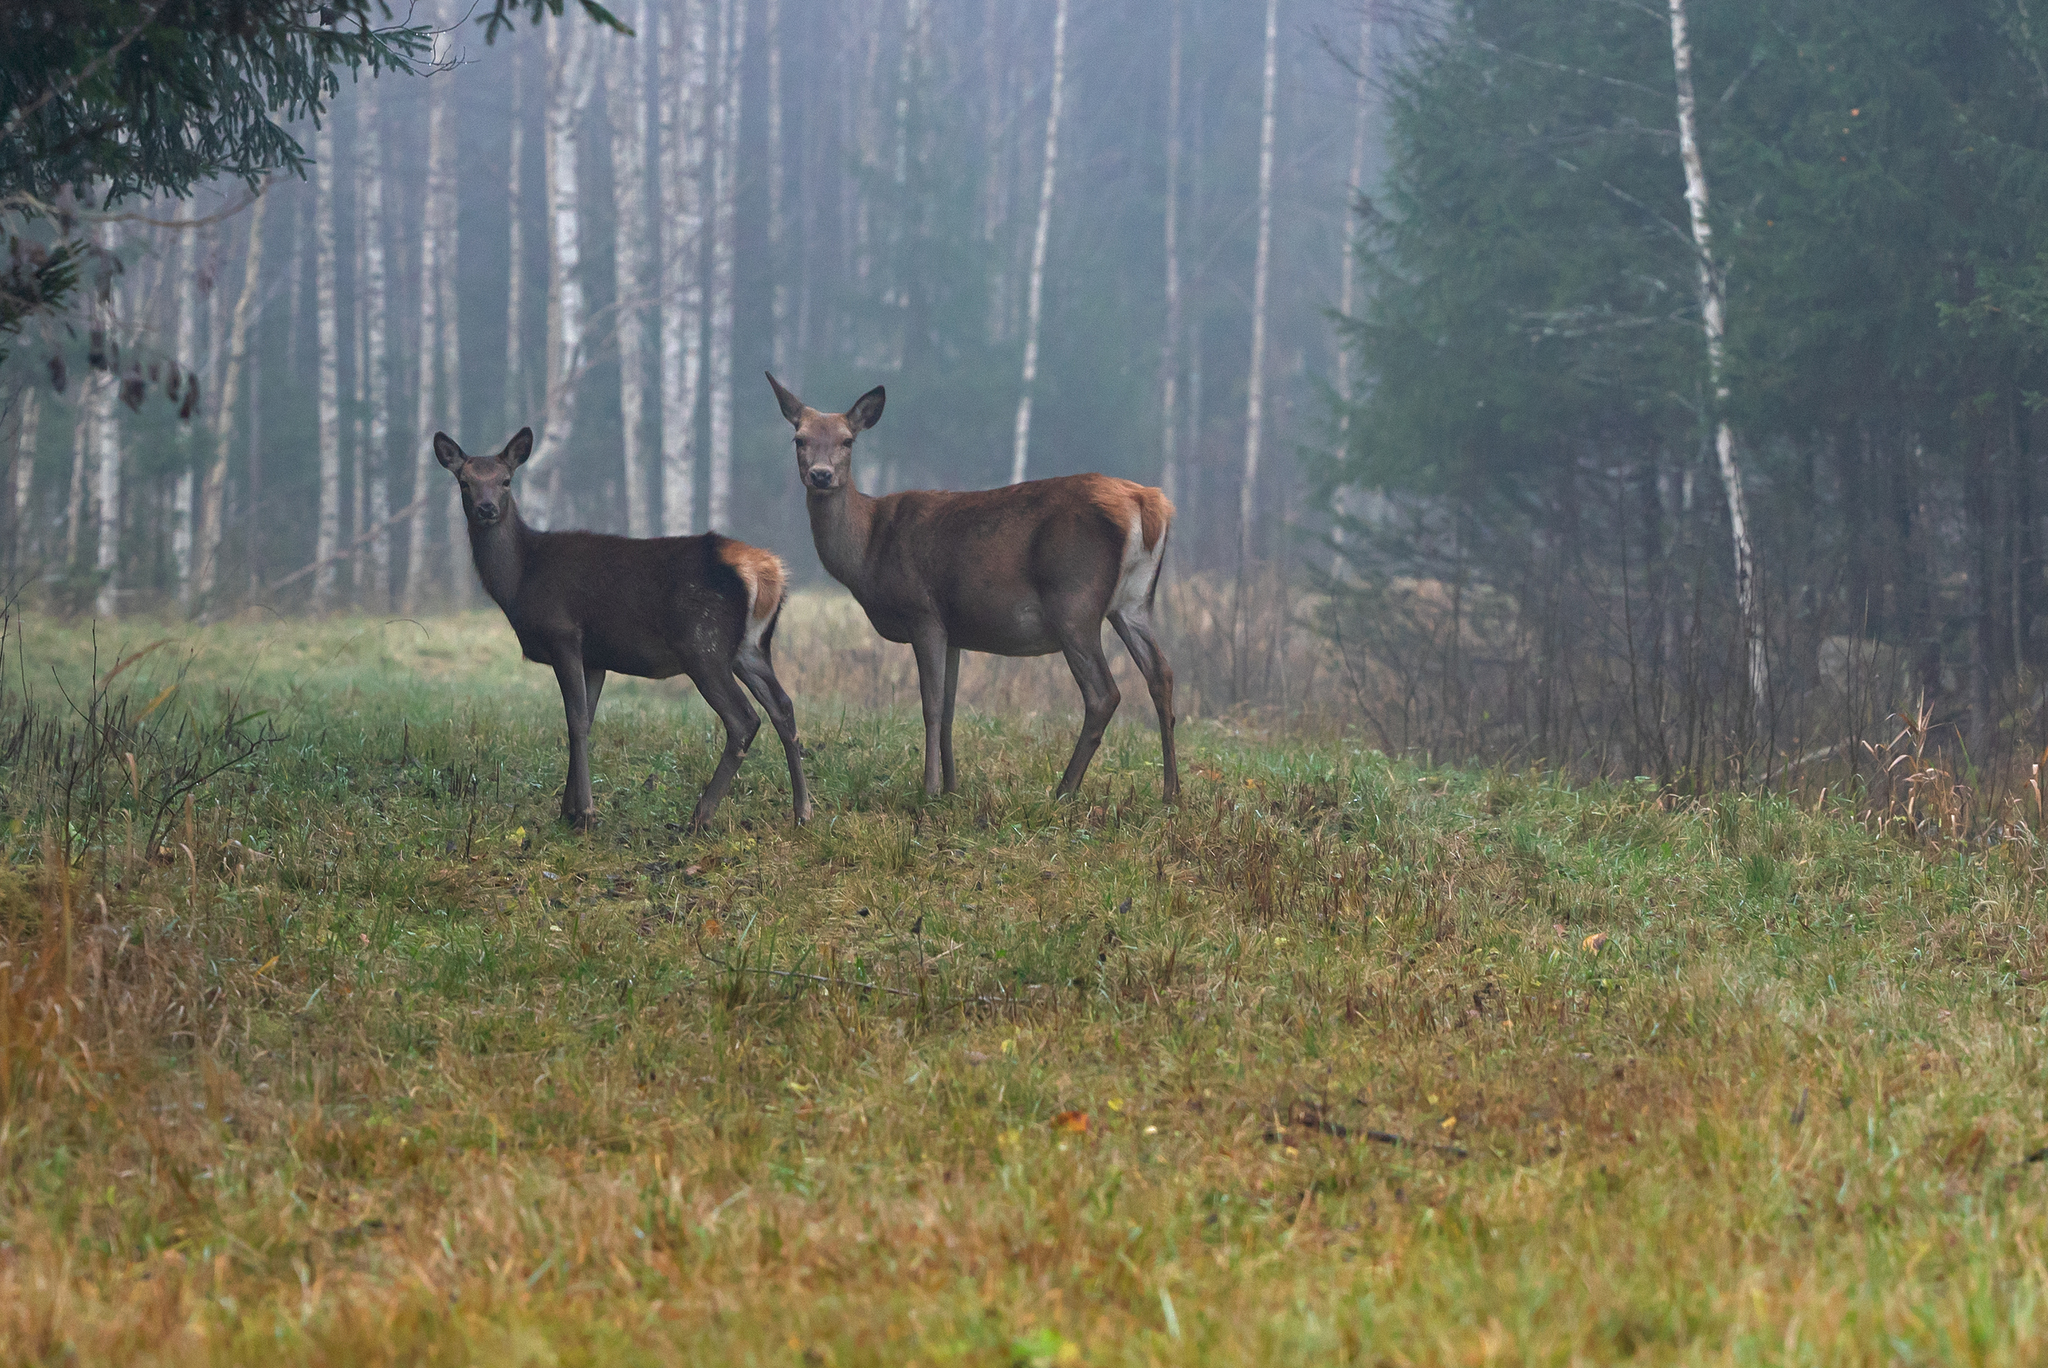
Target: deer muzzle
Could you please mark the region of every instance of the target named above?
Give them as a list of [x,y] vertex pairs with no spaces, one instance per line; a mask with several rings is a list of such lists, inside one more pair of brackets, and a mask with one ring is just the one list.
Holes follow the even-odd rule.
[[808,472],[808,480],[811,487],[818,490],[826,490],[832,486],[834,479],[834,471],[829,467],[812,467]]

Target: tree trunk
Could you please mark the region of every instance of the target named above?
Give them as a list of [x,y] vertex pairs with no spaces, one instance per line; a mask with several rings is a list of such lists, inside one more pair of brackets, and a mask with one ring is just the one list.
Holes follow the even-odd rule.
[[1008,122],[1005,109],[1003,51],[998,22],[998,0],[984,0],[982,39],[982,76],[985,99],[983,138],[982,237],[987,264],[986,338],[991,345],[999,344],[1007,334],[1007,276],[1004,253],[997,247],[1000,231],[1007,218],[1009,181],[1003,158]]
[[1724,377],[1725,295],[1713,257],[1709,191],[1698,141],[1690,43],[1687,30],[1686,0],[1670,0],[1669,9],[1677,99],[1680,147],[1692,233],[1696,249],[1703,321],[1708,357],[1709,381],[1716,409],[1715,451],[1728,509],[1735,567],[1737,606],[1746,647],[1752,716],[1761,735],[1768,698],[1769,676],[1742,473],[1737,461],[1732,429],[1725,415],[1730,394]]
[[224,506],[228,460],[236,442],[237,416],[249,329],[256,313],[263,247],[262,230],[270,195],[259,194],[251,211],[243,281],[228,330],[224,377],[220,387],[215,449],[202,485],[198,564],[195,574],[195,598],[204,599],[214,591],[218,578],[220,548],[224,539]]
[[512,114],[509,132],[509,167],[507,193],[508,242],[508,267],[506,335],[507,345],[504,408],[505,431],[509,435],[528,423],[531,399],[527,392],[523,343],[524,329],[524,265],[522,184],[524,153],[524,46],[514,45],[512,55]]
[[766,0],[763,31],[766,44],[768,217],[766,233],[771,295],[771,363],[777,375],[789,375],[789,324],[791,300],[788,263],[785,258],[785,157],[780,20],[781,0]]
[[707,0],[681,0],[680,23],[672,34],[667,10],[663,14],[661,105],[661,246],[662,532],[667,535],[685,535],[693,530],[697,398],[702,364],[704,107],[708,71]]
[[1257,501],[1256,488],[1262,451],[1264,415],[1265,361],[1271,245],[1272,189],[1276,119],[1278,20],[1279,0],[1267,0],[1259,172],[1257,199],[1258,223],[1253,287],[1251,350],[1247,383],[1246,444],[1239,493],[1237,585],[1233,600],[1233,632],[1234,698],[1241,702],[1248,689],[1248,649],[1244,601],[1251,569]]
[[[443,310],[451,292],[445,277],[452,273],[452,224],[446,221],[455,206],[450,188],[454,174],[455,132],[446,96],[447,76],[429,83],[426,179],[422,196],[417,298],[420,311],[415,387],[414,470],[411,501],[419,506],[409,520],[406,572],[399,611],[415,613],[428,585],[436,519],[430,511],[432,490],[447,482],[432,451],[431,436],[437,427],[457,425],[438,386],[453,329]],[[450,599],[457,582],[466,583],[458,541],[451,545]]]
[[[1368,0],[1360,8],[1360,27],[1354,95],[1354,125],[1346,203],[1344,207],[1338,312],[1341,318],[1352,318],[1356,308],[1357,261],[1350,220],[1362,194],[1369,127],[1370,74],[1373,57],[1373,0]],[[1337,349],[1336,390],[1340,403],[1339,434],[1348,433],[1350,408],[1353,397],[1350,348],[1341,338]]]
[[39,431],[40,403],[39,390],[31,384],[23,390],[14,464],[10,486],[9,551],[6,567],[12,577],[31,557],[31,515],[34,469]]
[[1165,307],[1161,360],[1161,488],[1170,501],[1177,497],[1179,485],[1178,424],[1179,351],[1182,315],[1178,221],[1180,168],[1183,31],[1183,0],[1172,0],[1168,52],[1168,104],[1166,128],[1166,177],[1164,213]]
[[335,142],[331,115],[315,135],[315,302],[317,345],[317,419],[318,499],[314,557],[318,567],[314,572],[311,607],[318,613],[332,607],[335,568],[332,557],[337,546],[341,487],[341,431],[339,330],[337,284],[335,181]]
[[[549,24],[546,34],[550,65],[550,91],[546,117],[546,171],[550,229],[548,397],[541,416],[542,433],[530,466],[544,473],[567,449],[574,430],[577,392],[581,369],[585,310],[581,264],[580,171],[578,125],[592,88],[589,25],[584,23]],[[549,521],[558,515],[558,510],[543,508],[539,512]]]
[[707,528],[729,530],[731,523],[733,412],[733,338],[736,274],[736,205],[742,96],[742,68],[746,30],[746,0],[720,0],[719,67],[713,161],[713,195],[709,337],[709,468]]
[[358,286],[364,302],[364,351],[368,414],[367,469],[367,498],[363,500],[368,527],[376,529],[368,548],[369,576],[356,578],[378,612],[390,606],[390,535],[388,531],[391,406],[388,324],[389,299],[384,237],[383,180],[384,169],[376,117],[375,81],[365,83],[357,154],[361,177],[358,184],[360,258],[363,270]]
[[[190,386],[199,384],[199,229],[189,226],[179,229],[175,287],[176,332],[173,363],[182,373],[178,398],[184,402]],[[192,589],[196,439],[197,417],[180,422],[176,437],[178,464],[173,483],[171,545],[176,597],[181,609],[189,609]],[[182,216],[188,220],[193,216],[189,210]]]
[[1025,343],[1019,401],[1015,425],[1011,484],[1024,482],[1028,469],[1029,435],[1033,395],[1037,368],[1044,270],[1048,247],[1057,164],[1058,135],[1064,92],[1064,65],[1068,0],[1056,0],[1053,43],[1053,68],[1037,221],[1028,284]]
[[[92,476],[92,502],[96,513],[95,570],[98,583],[94,609],[99,616],[114,615],[119,589],[120,516],[122,496],[121,444],[116,408],[121,381],[118,337],[124,292],[117,283],[94,309],[95,328],[104,339],[105,371],[93,374],[87,400],[90,417]],[[119,229],[115,224],[102,224],[96,233],[100,249],[111,256],[119,247]]]
[[[444,161],[428,179],[440,202],[433,220],[438,229],[438,360],[440,371],[439,425],[458,441],[464,436],[459,291],[459,187],[458,136],[451,92],[444,83],[439,95],[449,125],[442,146]],[[466,517],[462,510],[459,489],[452,480],[444,480],[443,541],[449,559],[445,586],[450,607],[459,610],[471,606],[476,592],[476,578],[468,572]]]
[[64,569],[67,577],[78,574],[78,555],[86,509],[87,485],[87,463],[91,448],[91,406],[89,388],[92,382],[89,376],[81,385],[74,413],[73,449],[66,508],[64,558]]
[[305,241],[309,202],[302,189],[291,195],[291,244],[288,259],[288,315],[285,354],[287,372],[295,376],[300,373],[305,265]]
[[[645,72],[648,40],[643,36],[612,36],[613,60],[608,70],[608,107],[612,132],[616,290],[618,321],[624,522],[628,536],[645,537],[653,533],[652,509],[646,498],[644,427],[647,334],[646,317],[648,238],[647,192],[648,105]],[[626,15],[638,35],[648,34],[648,6],[642,0]]]

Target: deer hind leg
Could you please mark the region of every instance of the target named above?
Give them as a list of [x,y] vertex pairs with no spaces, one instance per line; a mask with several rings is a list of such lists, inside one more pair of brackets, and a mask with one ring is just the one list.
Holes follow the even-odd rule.
[[593,725],[598,703],[608,675],[605,670],[586,666],[584,672],[588,714],[588,725]]
[[593,808],[588,751],[588,738],[593,706],[586,689],[586,672],[578,650],[565,649],[557,656],[555,668],[563,699],[568,736],[569,762],[561,809],[563,820],[580,829],[588,829]]
[[944,691],[940,736],[940,747],[944,793],[958,792],[953,743],[953,731],[960,662],[960,649],[949,645],[946,652]]
[[1142,606],[1110,613],[1109,619],[1147,683],[1156,712],[1161,733],[1164,775],[1164,796],[1169,802],[1177,797],[1179,789],[1175,743],[1175,715],[1173,709],[1173,672],[1153,632],[1148,614]]
[[1061,631],[1062,651],[1081,691],[1084,705],[1084,724],[1073,753],[1057,788],[1057,797],[1067,797],[1077,792],[1088,767],[1120,702],[1120,695],[1101,647],[1099,619],[1094,619],[1092,636],[1085,629]]
[[949,730],[946,726],[945,685],[946,658],[950,652],[942,625],[931,623],[920,626],[914,633],[912,642],[918,669],[923,718],[926,734],[923,783],[926,794],[935,797],[950,789],[942,760],[949,743]]
[[688,671],[701,694],[721,719],[726,733],[726,741],[722,755],[694,810],[690,825],[692,832],[705,829],[726,794],[760,726],[760,721],[729,668],[719,662]]
[[764,644],[743,646],[737,657],[736,673],[766,712],[782,743],[789,768],[794,819],[798,826],[808,822],[812,814],[801,758],[801,746],[797,735],[793,704],[774,673],[769,648]]

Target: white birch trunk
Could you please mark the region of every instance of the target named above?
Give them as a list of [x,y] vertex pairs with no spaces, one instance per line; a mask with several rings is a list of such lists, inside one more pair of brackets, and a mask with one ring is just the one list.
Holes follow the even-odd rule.
[[446,74],[429,83],[427,174],[422,200],[417,296],[420,313],[415,383],[414,469],[412,491],[416,511],[410,516],[405,580],[400,597],[400,612],[416,612],[428,584],[436,518],[430,515],[431,493],[445,481],[432,450],[431,435],[447,416],[441,413],[438,385],[445,339],[441,310],[445,294],[441,277],[453,265],[443,260],[447,234],[442,219],[451,201],[440,186],[453,172],[454,134],[445,97]]
[[88,485],[87,464],[91,448],[91,406],[88,388],[92,382],[90,374],[82,384],[74,415],[73,448],[66,509],[64,557],[66,575],[75,574],[79,568],[77,561],[85,514]]
[[777,375],[789,375],[789,323],[791,300],[788,263],[785,257],[785,157],[780,20],[781,0],[765,0],[764,37],[766,42],[768,199],[767,246],[771,284],[771,363]]
[[662,532],[680,536],[693,531],[697,401],[702,360],[703,287],[701,270],[705,221],[703,198],[705,100],[708,70],[708,0],[680,0],[680,23],[662,41],[661,122],[661,246]]
[[607,99],[612,131],[616,291],[618,310],[624,523],[628,535],[641,538],[653,534],[652,509],[646,497],[644,426],[647,328],[646,313],[648,245],[647,196],[648,105],[645,75],[649,15],[646,0],[641,0],[626,15],[638,37],[612,36]]
[[359,238],[362,273],[358,285],[363,297],[365,382],[368,413],[367,468],[367,496],[363,501],[368,527],[376,529],[368,548],[369,568],[366,587],[373,607],[382,612],[390,603],[390,537],[388,528],[391,409],[388,322],[389,299],[384,233],[383,178],[384,172],[373,80],[363,90],[365,112],[358,127],[359,205]]
[[314,556],[318,566],[313,575],[312,609],[319,613],[332,607],[335,571],[332,557],[337,545],[341,489],[341,448],[340,371],[335,192],[335,149],[331,116],[315,134],[315,302],[317,346],[317,430],[318,498]]
[[512,114],[509,136],[509,168],[507,192],[508,237],[507,340],[505,395],[505,431],[512,434],[528,421],[527,408],[530,402],[527,392],[523,343],[524,303],[524,265],[522,184],[524,151],[524,48],[515,44],[512,56]]
[[[458,442],[463,439],[462,376],[459,301],[459,185],[457,135],[451,92],[444,89],[440,95],[449,125],[442,146],[444,159],[438,175],[430,178],[440,199],[436,223],[439,239],[437,250],[439,301],[440,426]],[[459,487],[444,477],[443,540],[449,558],[446,587],[451,608],[465,609],[474,601],[475,577],[467,572],[466,519],[461,507]]]
[[1745,640],[1753,715],[1761,726],[1767,703],[1769,684],[1768,661],[1756,591],[1754,563],[1742,473],[1736,457],[1732,428],[1725,415],[1730,392],[1725,379],[1725,295],[1713,257],[1709,191],[1699,143],[1685,0],[1669,0],[1680,144],[1692,233],[1696,249],[1710,385],[1716,408],[1715,449],[1730,518],[1738,611]]
[[1178,498],[1179,476],[1178,428],[1179,418],[1178,392],[1182,314],[1178,227],[1181,138],[1181,100],[1183,37],[1183,0],[1172,0],[1168,60],[1168,103],[1166,137],[1166,177],[1163,233],[1165,266],[1164,302],[1165,306],[1161,363],[1161,488],[1170,501]]
[[223,379],[220,386],[215,448],[200,491],[199,549],[195,574],[195,598],[203,599],[213,591],[218,581],[220,548],[224,538],[224,506],[228,461],[237,439],[240,396],[249,329],[257,312],[263,245],[263,223],[271,196],[259,194],[252,209],[248,229],[249,237],[241,289],[234,307],[226,341]]
[[1062,110],[1068,0],[1056,0],[1053,47],[1053,71],[1046,129],[1046,139],[1036,228],[1028,282],[1024,353],[1019,403],[1016,415],[1011,483],[1020,483],[1027,478],[1030,424],[1038,355],[1044,272],[1047,254],[1057,165],[1059,124]]
[[[171,546],[177,602],[182,609],[190,607],[193,569],[194,497],[197,476],[195,467],[197,415],[180,424],[176,439],[180,462],[173,480]],[[179,400],[185,401],[189,386],[199,383],[199,333],[200,311],[198,293],[199,229],[189,226],[179,229],[175,290],[176,325],[174,363],[182,373]],[[188,220],[194,215],[188,210],[182,217]]]
[[[550,65],[550,94],[546,118],[546,169],[550,224],[549,331],[548,399],[542,417],[542,432],[530,466],[553,477],[549,468],[567,448],[574,429],[578,380],[581,370],[585,307],[581,271],[580,150],[577,132],[581,114],[592,89],[589,24],[579,22],[548,25],[546,34]],[[542,507],[539,520],[545,527],[561,511]],[[529,475],[529,498],[538,486]]]
[[1242,700],[1249,686],[1244,600],[1251,563],[1257,503],[1256,488],[1262,451],[1264,415],[1265,360],[1271,245],[1272,189],[1276,119],[1278,15],[1279,0],[1267,0],[1258,193],[1258,221],[1252,313],[1251,351],[1247,384],[1246,446],[1239,494],[1238,575],[1233,607],[1234,696]]
[[32,385],[24,389],[10,491],[11,513],[9,524],[11,537],[8,569],[17,571],[29,557],[31,548],[29,521],[31,515],[34,469],[39,432],[40,403],[39,390]]
[[[1352,318],[1356,308],[1357,261],[1352,232],[1352,215],[1362,193],[1369,128],[1370,71],[1373,58],[1373,3],[1361,5],[1354,101],[1354,127],[1346,200],[1342,218],[1339,313],[1342,318]],[[1349,410],[1353,398],[1350,349],[1340,340],[1337,357],[1335,389],[1340,402],[1339,433],[1348,432]]]
[[742,66],[746,33],[746,0],[722,0],[716,126],[714,140],[709,349],[709,466],[707,528],[728,531],[731,526],[733,411],[733,337],[736,273],[736,204],[742,96]]
[[[116,405],[120,387],[119,338],[124,290],[117,283],[105,299],[94,306],[95,324],[105,340],[107,370],[90,376],[92,384],[86,400],[89,416],[92,505],[96,515],[94,567],[99,584],[95,599],[95,612],[104,617],[115,613],[118,591],[120,517],[122,494],[121,447]],[[95,235],[101,250],[111,255],[118,249],[120,238],[117,224],[101,224]]]

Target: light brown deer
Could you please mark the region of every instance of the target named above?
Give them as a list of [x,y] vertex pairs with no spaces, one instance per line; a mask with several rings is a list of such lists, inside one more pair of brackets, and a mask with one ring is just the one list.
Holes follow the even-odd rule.
[[1161,490],[1098,474],[1056,477],[974,492],[906,491],[875,499],[852,487],[851,462],[854,440],[881,418],[885,389],[874,387],[843,414],[811,409],[769,374],[782,414],[796,429],[795,450],[816,548],[826,571],[849,588],[882,638],[914,647],[926,733],[924,784],[927,794],[957,791],[951,730],[962,649],[1016,657],[1063,653],[1082,693],[1085,723],[1056,791],[1062,797],[1075,793],[1121,699],[1102,648],[1101,626],[1107,617],[1147,682],[1161,727],[1165,798],[1178,796],[1171,670],[1149,619],[1173,510]]
[[564,821],[587,828],[593,808],[587,739],[607,672],[659,679],[686,673],[725,726],[725,749],[692,814],[691,829],[704,828],[724,796],[760,725],[740,683],[766,708],[786,752],[795,821],[802,825],[811,815],[792,703],[773,672],[770,645],[785,595],[782,562],[770,552],[711,533],[698,536],[637,539],[576,531],[536,532],[521,519],[509,484],[532,451],[533,432],[523,428],[497,456],[471,457],[442,432],[434,435],[435,457],[458,479],[475,565],[483,585],[512,625],[525,658],[553,667],[564,699],[570,764],[561,805]]

